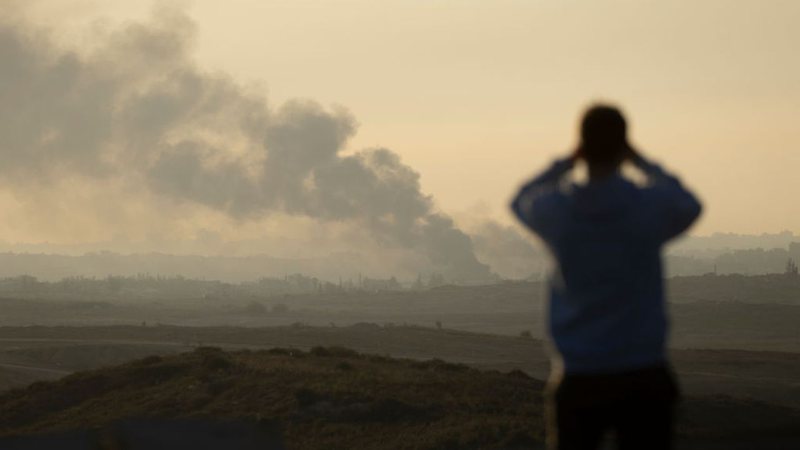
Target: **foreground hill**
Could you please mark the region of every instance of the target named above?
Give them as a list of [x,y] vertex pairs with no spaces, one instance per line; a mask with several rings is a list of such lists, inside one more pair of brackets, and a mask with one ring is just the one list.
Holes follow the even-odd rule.
[[10,391],[0,396],[0,435],[33,434],[99,427],[123,418],[170,418],[203,417],[278,421],[290,448],[317,449],[344,448],[497,448],[530,447],[541,440],[542,420],[541,383],[520,373],[485,372],[436,360],[424,362],[359,355],[348,349],[316,348],[307,353],[294,350],[282,350],[225,352],[214,348],[201,348],[194,352],[170,357],[150,357],[116,367],[77,373],[54,382],[38,382],[24,389]]
[[[540,448],[543,431],[542,383],[517,371],[506,373],[480,370],[439,360],[417,361],[359,354],[348,349],[315,347],[308,352],[284,349],[226,352],[216,348],[202,347],[193,352],[170,356],[152,356],[122,365],[72,374],[57,381],[41,382],[0,394],[0,436],[48,433],[99,428],[122,419],[149,419],[204,418],[270,422],[279,424],[289,448],[315,449],[346,448],[415,448],[419,449],[474,448]],[[727,397],[691,398],[683,403],[679,428],[681,449],[795,448],[800,442],[799,430],[800,414],[794,409]]]
[[[379,326],[375,324],[362,323],[347,327],[277,327],[255,328],[231,327],[120,326],[108,327],[0,327],[0,391],[37,381],[54,380],[73,372],[121,364],[150,355],[167,355],[189,351],[202,346],[215,346],[230,350],[245,348],[253,350],[275,348],[293,348],[307,351],[319,345],[345,347],[362,353],[420,360],[438,359],[465,364],[474,368],[507,372],[517,368],[536,379],[546,379],[550,370],[549,354],[543,342],[530,338],[491,335],[452,330],[406,326]],[[671,353],[684,393],[688,396],[722,395],[753,400],[800,409],[800,359],[796,353],[731,350],[690,349],[674,349]]]

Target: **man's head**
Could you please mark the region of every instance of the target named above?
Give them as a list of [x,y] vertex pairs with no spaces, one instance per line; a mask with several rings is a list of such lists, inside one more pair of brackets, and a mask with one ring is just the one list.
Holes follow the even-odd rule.
[[626,134],[627,128],[626,122],[622,114],[617,108],[608,105],[598,104],[589,108],[585,113],[581,122],[581,156],[590,165],[616,167],[625,159],[628,147]]

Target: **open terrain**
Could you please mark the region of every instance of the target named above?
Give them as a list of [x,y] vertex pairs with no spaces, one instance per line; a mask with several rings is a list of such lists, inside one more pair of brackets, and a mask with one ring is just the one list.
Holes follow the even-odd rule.
[[[434,359],[470,368],[462,371],[478,378],[488,371],[515,372],[538,392],[549,371],[548,350],[543,342],[543,291],[540,283],[510,283],[472,287],[447,286],[419,291],[326,293],[237,298],[195,297],[161,301],[113,299],[97,300],[30,298],[0,298],[0,391],[18,407],[36,396],[35,389],[47,389],[54,398],[71,389],[68,380],[79,379],[94,370],[130,371],[132,361],[153,356],[191,366],[197,363],[196,348],[212,346],[222,349],[230,359],[251,358],[277,358],[269,349],[282,348],[294,354],[322,346],[333,346],[379,357],[382,365],[399,358],[410,365]],[[671,279],[672,357],[686,400],[681,410],[682,449],[743,448],[788,448],[797,443],[786,420],[797,421],[800,399],[800,306],[790,300],[795,288],[794,280],[781,277],[750,279],[711,276]],[[491,442],[522,442],[535,446],[540,434],[536,420],[526,416],[535,426],[519,432],[504,428]],[[9,433],[66,429],[33,414],[29,423],[7,429]],[[69,426],[100,426],[91,415],[69,422]],[[51,381],[57,384],[37,385],[30,397],[17,390],[35,381]],[[79,401],[96,402],[110,394],[90,391]],[[263,417],[263,411],[237,411],[231,418]],[[199,403],[197,409],[186,409],[185,414],[215,415]],[[479,440],[489,438],[466,429],[465,434]],[[160,392],[143,386],[141,395]],[[299,378],[310,368],[295,367]],[[756,297],[763,284],[764,298]],[[289,403],[301,401],[288,394]],[[186,374],[196,370],[186,366]]]
[[[0,327],[0,374],[18,374],[1,387],[18,386],[34,380],[54,379],[73,371],[102,367],[153,354],[166,355],[210,345],[228,349],[266,349],[278,347],[306,350],[319,345],[336,345],[367,353],[420,360],[435,358],[479,368],[505,371],[520,370],[537,379],[546,379],[549,369],[548,351],[543,342],[536,339],[475,333],[453,330],[417,327],[385,326],[364,323],[346,327],[318,327],[296,326],[263,328],[158,326],[152,327]],[[672,356],[686,395],[723,395],[766,402],[800,409],[800,354],[784,352],[758,352],[738,350],[724,350],[672,349]]]
[[[543,428],[542,382],[515,371],[508,373],[481,370],[439,360],[418,361],[362,354],[338,347],[314,347],[308,352],[283,348],[227,352],[217,348],[201,347],[193,352],[167,357],[152,356],[119,366],[77,373],[57,381],[39,383],[0,394],[0,435],[41,434],[102,427],[126,418],[208,418],[274,422],[283,432],[288,448],[317,449],[342,448],[412,448],[425,449],[500,448],[541,448]],[[798,410],[751,401],[715,396],[689,397],[685,400],[679,424],[680,448],[752,448],[753,443],[763,444],[766,436],[778,445],[800,444],[800,433],[795,426],[800,417]],[[758,448],[787,448],[767,445]]]
[[[224,296],[194,294],[172,298],[165,292],[162,300],[110,296],[89,299],[38,297],[18,297],[0,298],[0,326],[38,325],[47,326],[149,325],[162,324],[201,327],[221,326],[252,327],[288,326],[294,324],[341,327],[363,322],[385,325],[415,325],[502,335],[518,336],[521,332],[529,332],[533,338],[544,338],[544,286],[537,282],[514,282],[482,286],[444,286],[432,289],[401,291],[363,291],[263,296],[231,294]],[[736,349],[760,351],[800,352],[800,302],[800,283],[797,278],[778,275],[748,277],[731,276],[678,277],[669,280],[668,291],[673,330],[671,344],[676,348]]]
[[75,374],[56,382],[35,384],[26,389],[10,391],[0,396],[0,434],[38,433],[97,427],[118,419],[132,417],[212,417],[216,419],[242,419],[278,421],[291,448],[316,449],[339,448],[465,448],[484,447],[505,448],[512,444],[532,444],[540,440],[542,408],[540,397],[541,383],[523,376],[484,372],[440,361],[418,362],[395,360],[378,356],[362,356],[345,349],[318,348],[309,353],[283,349],[256,352],[242,351],[230,353],[210,348],[201,348],[194,352],[166,358],[150,357],[126,365]]

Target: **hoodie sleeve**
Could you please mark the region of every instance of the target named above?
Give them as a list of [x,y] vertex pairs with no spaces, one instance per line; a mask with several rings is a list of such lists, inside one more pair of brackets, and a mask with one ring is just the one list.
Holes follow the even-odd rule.
[[678,178],[670,174],[657,164],[639,157],[633,161],[634,165],[640,169],[647,177],[648,185],[647,191],[651,197],[651,204],[658,209],[655,218],[657,222],[653,227],[660,241],[665,242],[676,237],[688,229],[701,214],[702,206],[698,199],[682,185]]
[[535,177],[521,188],[519,192],[512,201],[511,208],[519,220],[536,233],[546,240],[551,237],[557,226],[555,211],[559,203],[556,195],[562,178],[574,165],[574,161],[568,158],[557,160],[547,169]]

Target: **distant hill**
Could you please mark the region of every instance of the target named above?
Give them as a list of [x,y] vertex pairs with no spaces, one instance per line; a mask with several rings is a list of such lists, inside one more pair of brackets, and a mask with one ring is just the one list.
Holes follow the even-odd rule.
[[721,275],[707,274],[703,276],[692,276],[674,277],[667,280],[667,291],[671,301],[683,303],[692,302],[734,302],[756,304],[769,304],[800,305],[800,276],[784,274],[751,275],[731,274]]
[[[11,247],[0,242],[0,279],[30,275],[41,281],[55,281],[72,278],[134,277],[144,275],[167,278],[180,277],[231,283],[252,282],[266,277],[282,279],[286,274],[299,274],[336,284],[358,284],[362,277],[388,279],[394,277],[406,286],[411,286],[420,275],[428,281],[435,276],[441,276],[443,268],[422,260],[406,260],[387,249],[382,249],[380,256],[350,252],[338,252],[310,257],[282,257],[259,254],[244,256],[205,255],[180,253],[170,254],[166,248],[156,252],[142,252],[82,251],[56,248],[51,246]],[[750,236],[726,235],[683,239],[665,248],[665,267],[667,276],[701,275],[706,273],[759,275],[784,272],[788,259],[800,260],[800,243],[790,232],[776,235]],[[511,241],[504,240],[505,232],[484,234],[475,241],[477,255],[484,256],[500,278],[539,280],[545,277],[551,264],[548,254],[541,246],[530,246],[530,241],[520,237]],[[474,279],[462,279],[462,283],[471,285],[492,282],[495,277],[481,277]],[[442,279],[450,283],[454,279]]]

